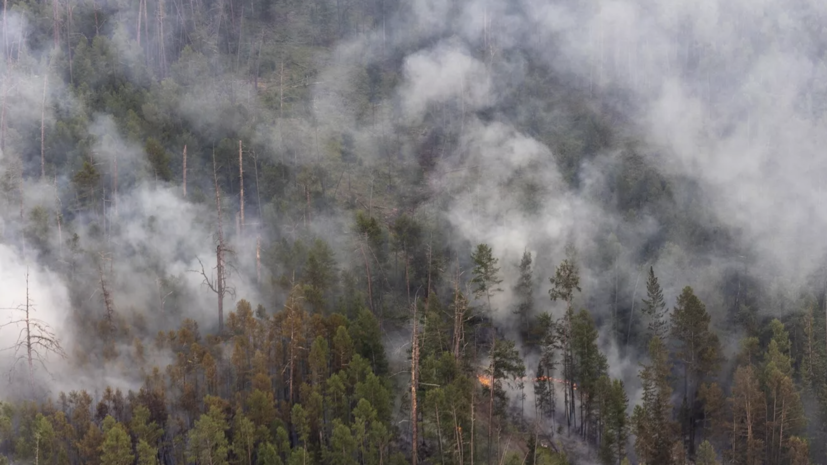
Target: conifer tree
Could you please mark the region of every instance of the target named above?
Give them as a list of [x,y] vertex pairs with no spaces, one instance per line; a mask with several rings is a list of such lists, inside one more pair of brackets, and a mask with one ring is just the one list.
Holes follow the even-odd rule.
[[672,391],[669,381],[669,376],[671,369],[668,363],[668,355],[663,342],[658,338],[653,338],[649,344],[649,364],[644,365],[639,375],[643,391],[641,404],[635,407],[632,419],[632,430],[635,436],[635,451],[642,462],[648,464],[658,464],[669,465],[673,464],[672,447],[677,438],[676,427],[672,420],[672,410],[671,399]]
[[566,414],[567,425],[570,429],[573,423],[576,427],[574,384],[575,384],[575,369],[572,345],[572,324],[574,313],[572,304],[575,290],[580,292],[579,282],[580,278],[576,260],[576,253],[574,247],[570,245],[566,250],[567,257],[557,268],[554,277],[550,278],[551,288],[548,293],[552,301],[563,300],[566,304],[566,310],[561,324],[556,325],[558,332],[557,340],[563,350],[563,375],[567,386],[564,392],[564,402]]
[[494,257],[491,247],[486,244],[478,244],[471,256],[474,265],[471,282],[473,289],[474,296],[479,299],[485,299],[487,303],[487,309],[490,315],[493,311],[491,304],[491,298],[495,293],[503,291],[498,286],[502,283],[502,279],[499,275],[498,259]]
[[643,300],[643,305],[642,312],[647,318],[647,331],[649,338],[654,337],[658,337],[664,340],[669,330],[668,322],[666,318],[666,305],[664,299],[662,290],[657,278],[654,273],[653,267],[650,267],[647,283],[647,298]]
[[710,328],[710,317],[704,305],[694,293],[691,287],[687,286],[683,290],[672,313],[671,324],[671,334],[677,344],[676,358],[680,364],[684,375],[683,400],[686,406],[685,413],[682,419],[682,427],[686,432],[688,436],[686,445],[690,459],[694,457],[694,440],[696,421],[698,414],[695,402],[699,383],[716,370],[720,360],[720,343],[717,335]]
[[524,253],[519,266],[519,277],[516,285],[514,289],[517,299],[517,305],[514,312],[518,315],[520,326],[520,330],[524,336],[528,329],[528,322],[530,317],[533,312],[533,290],[532,261],[531,254],[527,249]]
[[227,424],[224,415],[218,407],[214,405],[196,421],[194,427],[188,432],[187,451],[187,460],[199,463],[207,463],[215,465],[228,465],[229,444],[226,436]]
[[123,425],[116,422],[113,417],[107,416],[103,423],[104,439],[100,447],[101,455],[101,465],[131,465],[134,460],[134,455],[132,449],[131,441],[127,432]]

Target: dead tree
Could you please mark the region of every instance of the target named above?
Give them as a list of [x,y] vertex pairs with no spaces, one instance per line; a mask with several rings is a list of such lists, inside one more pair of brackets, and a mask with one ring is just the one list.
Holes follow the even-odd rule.
[[35,367],[35,363],[39,363],[48,374],[48,369],[45,364],[50,353],[66,359],[66,355],[57,337],[47,323],[34,317],[35,305],[29,294],[29,274],[27,268],[26,277],[26,294],[24,303],[8,310],[20,312],[21,316],[1,326],[0,328],[7,326],[21,327],[18,337],[14,344],[1,350],[12,350],[14,354],[14,361],[9,373],[10,378],[16,365],[20,362],[26,362],[28,371],[28,378],[31,386]]
[[239,156],[239,165],[240,199],[240,225],[239,230],[243,232],[244,227],[245,223],[244,212],[244,194],[243,171],[243,161],[242,142],[240,139],[238,144],[239,150],[238,152]]
[[223,302],[226,294],[234,295],[234,290],[227,287],[226,282],[225,254],[227,249],[224,241],[222,223],[222,214],[220,192],[217,180],[217,172],[214,151],[213,153],[214,183],[217,214],[217,229],[218,243],[216,249],[216,275],[214,279],[210,279],[207,275],[204,266],[200,259],[196,257],[201,267],[200,273],[203,277],[205,285],[217,295],[218,305],[219,334],[223,333]]
[[55,213],[58,230],[58,235],[59,257],[61,262],[63,262],[63,251],[62,246],[63,242],[62,235],[62,205],[58,191],[57,187],[56,176],[55,174],[53,187],[55,191],[56,205],[56,211]]
[[46,99],[48,83],[48,74],[49,70],[48,69],[44,72],[43,93],[42,97],[41,114],[41,179],[45,179],[45,115]]
[[53,35],[54,45],[55,49],[59,49],[60,43],[60,22],[59,17],[60,13],[59,4],[58,0],[52,0],[53,14]]
[[106,312],[106,319],[109,331],[113,333],[115,329],[114,315],[115,311],[114,302],[105,277],[103,262],[106,258],[102,252],[97,261],[97,266],[99,274],[99,279],[101,290]]
[[418,378],[419,351],[417,311],[417,303],[415,298],[413,305],[412,351],[411,352],[411,412],[412,434],[412,465],[417,465],[418,461],[418,423],[417,400]]
[[260,235],[257,234],[256,243],[256,261],[257,283],[260,284],[261,282],[261,240]]
[[187,146],[185,145],[183,149],[183,187],[182,185],[183,191],[183,195],[186,199],[187,195]]

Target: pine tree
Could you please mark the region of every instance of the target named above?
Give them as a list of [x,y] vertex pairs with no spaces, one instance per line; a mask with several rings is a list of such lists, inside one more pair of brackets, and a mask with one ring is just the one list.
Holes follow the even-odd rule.
[[502,283],[502,279],[499,275],[499,268],[497,267],[498,259],[494,257],[491,247],[486,244],[479,244],[471,256],[474,265],[471,282],[474,296],[479,299],[485,299],[487,302],[487,309],[490,315],[493,311],[491,304],[491,297],[497,292],[503,291],[498,286]]
[[763,379],[767,398],[767,425],[769,433],[767,440],[767,461],[771,463],[780,463],[788,453],[790,438],[804,426],[804,414],[799,393],[792,379],[793,373],[792,363],[790,355],[790,345],[789,335],[784,326],[779,320],[775,319],[769,324],[773,334],[764,357]]
[[649,355],[650,361],[648,365],[644,365],[639,375],[643,391],[642,404],[635,407],[632,419],[632,429],[635,436],[635,450],[641,461],[647,464],[671,465],[673,463],[672,452],[673,445],[677,439],[676,426],[671,420],[672,414],[671,396],[672,391],[669,381],[671,369],[668,363],[668,355],[663,342],[658,338],[653,338],[649,344]]
[[227,424],[223,413],[214,405],[196,421],[194,427],[188,432],[187,452],[187,460],[199,463],[207,463],[215,465],[228,465],[229,444],[226,436]]
[[714,448],[711,443],[707,439],[700,444],[698,448],[695,465],[720,465],[720,463],[717,459],[717,454]]
[[687,435],[687,448],[690,459],[694,457],[695,418],[700,414],[696,410],[696,403],[697,387],[704,378],[710,375],[717,369],[720,359],[720,343],[718,337],[709,327],[711,318],[702,302],[695,295],[691,287],[686,286],[679,297],[671,319],[671,333],[677,344],[676,358],[683,368],[684,380],[684,390],[683,401],[686,405],[685,414],[682,419],[682,427]]
[[557,268],[554,277],[550,278],[551,288],[548,293],[552,301],[563,300],[566,304],[566,310],[561,324],[556,325],[557,331],[557,341],[563,348],[563,373],[567,388],[564,391],[564,402],[566,413],[567,425],[570,429],[573,423],[576,427],[574,384],[575,384],[575,369],[572,345],[572,324],[574,313],[572,303],[575,291],[580,292],[579,282],[580,278],[576,260],[576,254],[573,246],[567,246],[567,257]]
[[580,433],[583,438],[596,440],[599,432],[596,426],[597,422],[595,417],[597,404],[596,403],[599,397],[599,379],[606,373],[607,367],[606,359],[597,346],[598,332],[593,319],[588,311],[583,309],[574,316],[572,323],[572,332],[571,336],[574,366],[577,367],[574,379],[578,387],[577,391],[580,401]]
[[737,367],[735,374],[729,403],[732,414],[730,425],[730,448],[727,452],[729,460],[744,465],[757,465],[763,462],[765,446],[765,442],[762,438],[766,416],[766,402],[754,369],[751,365]]
[[531,253],[526,249],[519,266],[519,277],[514,290],[518,303],[515,312],[518,316],[520,324],[520,332],[524,335],[529,331],[528,322],[533,312],[533,289],[532,262]]
[[658,337],[664,340],[669,330],[668,322],[666,318],[666,305],[664,299],[662,290],[657,278],[654,273],[653,267],[650,267],[647,283],[647,298],[643,300],[643,305],[642,312],[646,317],[648,322],[647,327],[648,337]]
[[626,413],[628,406],[628,399],[622,381],[616,379],[609,381],[608,377],[604,375],[602,383],[603,387],[601,394],[602,400],[601,416],[602,430],[599,454],[602,462],[606,465],[617,465],[625,456],[625,450],[628,437],[629,423]]
[[111,416],[107,416],[103,423],[104,439],[100,447],[101,455],[101,465],[132,465],[135,457],[132,451],[132,446],[130,438],[126,430],[122,424],[118,423]]

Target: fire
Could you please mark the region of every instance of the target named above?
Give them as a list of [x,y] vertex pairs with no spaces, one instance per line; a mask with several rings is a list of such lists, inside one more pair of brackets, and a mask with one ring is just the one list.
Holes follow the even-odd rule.
[[484,375],[478,375],[477,377],[480,383],[486,387],[490,387],[492,383],[491,377]]
[[[565,380],[556,378],[543,376],[543,377],[534,378],[532,379],[524,377],[518,379],[523,382],[530,381],[550,381],[559,384],[569,385],[569,382]],[[490,376],[482,374],[478,374],[477,377],[478,381],[483,385],[490,388],[492,384],[492,380]],[[573,385],[573,389],[576,390],[578,385],[576,383]]]

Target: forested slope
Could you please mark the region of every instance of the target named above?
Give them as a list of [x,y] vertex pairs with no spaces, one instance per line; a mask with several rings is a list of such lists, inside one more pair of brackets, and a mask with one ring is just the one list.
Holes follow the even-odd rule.
[[0,339],[0,463],[99,464],[560,464],[564,463],[827,464],[827,298],[824,126],[827,69],[823,64],[827,8],[815,0],[718,1],[344,0],[3,0],[0,77]]

